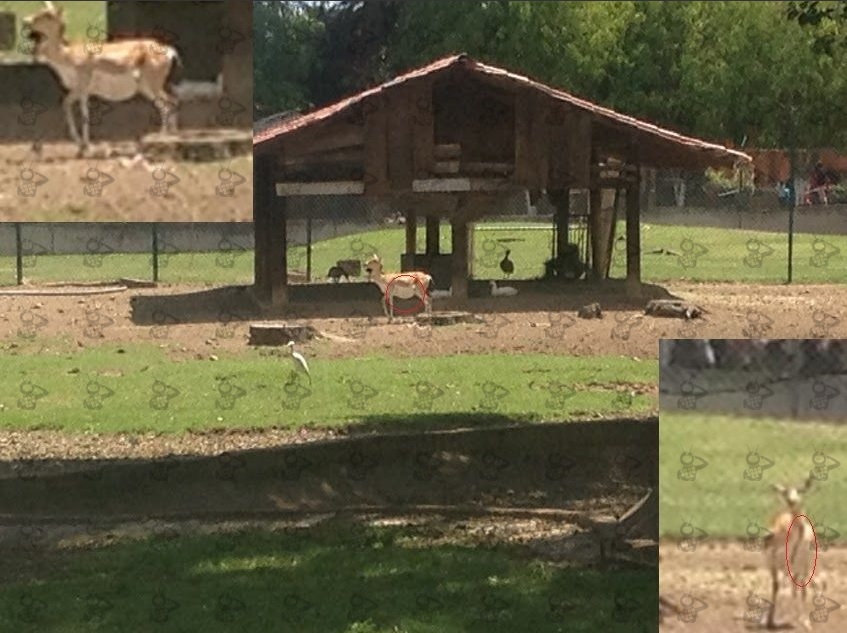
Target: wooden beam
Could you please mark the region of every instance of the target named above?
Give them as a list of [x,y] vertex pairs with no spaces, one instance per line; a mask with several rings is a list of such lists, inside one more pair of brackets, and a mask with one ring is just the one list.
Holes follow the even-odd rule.
[[410,120],[413,116],[413,108],[412,95],[408,86],[401,86],[388,93],[387,116],[388,169],[391,190],[409,190],[415,177],[412,127]]
[[437,160],[458,160],[461,156],[461,145],[457,143],[455,144],[440,144],[434,145],[434,158]]
[[364,148],[361,146],[355,146],[331,151],[295,156],[294,157],[288,156],[283,160],[279,160],[282,167],[300,167],[314,165],[318,165],[324,163],[364,163]]
[[640,182],[637,180],[629,185],[626,196],[626,236],[627,270],[626,287],[629,298],[641,298],[641,263],[640,258],[641,254],[640,241]]
[[487,162],[469,162],[460,164],[459,171],[464,174],[471,175],[490,175],[495,174],[499,176],[508,176],[515,172],[515,165],[511,163]]
[[268,155],[257,158],[254,191],[254,286],[257,297],[260,301],[278,307],[286,305],[288,300],[287,285],[286,216],[286,199],[274,196],[273,178],[273,157]]
[[439,254],[440,246],[440,218],[436,215],[426,215],[426,254],[430,256]]
[[292,157],[337,150],[357,146],[362,146],[364,142],[364,127],[342,122],[313,127],[303,128],[302,132],[292,134],[291,138],[287,137],[281,142],[287,156]]
[[436,175],[441,175],[458,174],[460,170],[460,162],[456,160],[454,161],[443,161],[435,162],[431,171]]
[[434,79],[430,77],[425,77],[413,84],[411,102],[417,107],[409,109],[413,140],[413,170],[416,178],[426,178],[432,173],[435,160],[435,121],[433,105],[433,89]]
[[572,186],[578,188],[585,188],[589,186],[590,178],[589,170],[591,162],[592,148],[592,119],[591,115],[580,110],[572,109],[568,116],[569,123],[568,127],[569,135],[567,142],[567,158],[566,163]]
[[565,250],[568,243],[570,207],[570,189],[548,191],[550,200],[554,206],[554,224],[556,228],[556,255],[561,256]]
[[468,234],[467,220],[462,217],[455,217],[451,220],[452,230],[452,297],[467,300],[468,282]]
[[531,189],[538,189],[536,175],[534,169],[531,134],[532,130],[533,102],[531,93],[520,90],[515,99],[515,153],[514,160],[515,166],[514,179],[517,184]]
[[361,181],[337,181],[335,182],[280,182],[276,184],[276,191],[278,196],[305,196],[328,195],[353,195],[365,193],[365,183]]
[[590,271],[592,279],[598,280],[602,278],[602,271],[600,264],[603,258],[602,253],[604,246],[602,238],[601,221],[602,190],[598,183],[593,183],[589,192],[589,231],[591,250],[591,267]]
[[365,196],[371,196],[385,194],[390,190],[390,185],[388,169],[388,147],[386,101],[383,94],[365,114],[364,137],[364,158],[363,163],[365,174]]
[[532,110],[533,114],[530,124],[531,130],[530,134],[531,142],[530,152],[531,162],[536,175],[534,188],[541,190],[548,189],[550,165],[550,149],[549,126],[547,122],[549,111],[549,103],[544,96],[533,93],[531,97],[533,104]]
[[405,216],[405,253],[408,255],[413,255],[416,253],[417,235],[417,213],[414,211],[406,211]]
[[513,183],[508,179],[462,178],[444,178],[442,179],[436,179],[414,180],[412,184],[412,191],[417,193],[440,192],[465,192],[476,191],[485,192],[510,191],[513,187]]

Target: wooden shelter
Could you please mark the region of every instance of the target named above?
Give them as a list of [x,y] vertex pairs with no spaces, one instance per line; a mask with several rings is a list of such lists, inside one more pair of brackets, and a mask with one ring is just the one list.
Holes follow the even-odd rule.
[[[563,253],[568,240],[569,189],[589,189],[592,277],[606,276],[610,230],[603,231],[599,210],[601,189],[610,188],[626,191],[627,293],[636,296],[640,293],[639,167],[691,169],[726,166],[751,160],[746,154],[682,135],[607,109],[501,68],[485,65],[463,54],[447,57],[316,111],[272,125],[254,134],[255,288],[259,299],[278,307],[288,302],[286,259],[286,202],[291,196],[356,195],[381,198],[406,216],[406,255],[403,268],[426,268],[438,258],[449,257],[454,297],[467,298],[470,223],[483,217],[498,199],[528,189],[531,201],[546,193],[555,206],[556,252]],[[452,226],[452,253],[448,256],[438,253],[440,220],[448,218]],[[415,254],[417,223],[425,217],[426,253]]]

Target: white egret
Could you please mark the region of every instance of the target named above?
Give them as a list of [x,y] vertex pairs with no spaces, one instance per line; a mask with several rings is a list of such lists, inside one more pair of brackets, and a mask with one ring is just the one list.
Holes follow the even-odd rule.
[[290,340],[287,344],[294,368],[293,375],[295,375],[299,372],[305,373],[309,379],[309,383],[311,386],[311,378],[308,364],[304,356],[300,353],[294,350],[295,342]]
[[491,292],[491,296],[499,297],[510,296],[514,296],[518,294],[518,290],[515,288],[510,286],[506,286],[498,287],[495,281],[491,280],[489,283]]

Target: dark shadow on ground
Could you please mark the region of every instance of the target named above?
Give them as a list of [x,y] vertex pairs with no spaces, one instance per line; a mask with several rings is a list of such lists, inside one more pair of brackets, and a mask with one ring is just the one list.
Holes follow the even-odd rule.
[[[265,516],[359,508],[430,506],[484,509],[497,508],[540,508],[617,514],[634,503],[658,481],[658,419],[592,421],[402,433],[354,435],[348,438],[198,457],[151,460],[88,461],[72,460],[27,464],[27,468],[6,464],[0,474],[0,521],[5,524],[74,517],[163,518]],[[386,422],[377,418],[374,429]]]
[[117,543],[85,551],[65,552],[33,552],[17,561],[14,580],[2,581],[0,609],[19,628],[37,625],[40,630],[149,630],[156,626],[169,630],[202,630],[208,633],[238,629],[334,633],[354,631],[383,632],[400,630],[456,632],[657,630],[658,568],[567,566],[545,563],[520,545],[458,543],[445,539],[437,526],[370,527],[337,519],[309,529],[195,536],[172,536]]
[[[137,325],[216,322],[271,318],[317,318],[384,317],[380,292],[373,283],[356,283],[293,285],[289,287],[290,305],[285,309],[273,310],[262,307],[254,298],[252,287],[230,286],[180,294],[138,295],[131,298],[131,319]],[[451,298],[433,299],[434,310],[464,310],[481,313],[559,312],[576,311],[588,303],[599,302],[603,310],[642,310],[650,299],[678,299],[661,286],[644,284],[642,299],[635,300],[627,299],[624,280],[610,280],[594,284],[579,282],[573,284],[533,281],[513,281],[508,283],[521,291],[517,297],[490,297],[486,281],[473,280],[469,281],[469,297],[467,301]],[[414,313],[420,310],[420,301],[397,301],[397,315]]]

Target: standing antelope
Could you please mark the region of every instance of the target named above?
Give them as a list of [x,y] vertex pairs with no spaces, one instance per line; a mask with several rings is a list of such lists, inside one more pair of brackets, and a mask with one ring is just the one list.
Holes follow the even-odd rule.
[[[786,583],[791,583],[793,595],[801,593],[803,603],[806,603],[806,586],[798,587],[791,579],[792,574],[797,583],[804,583],[823,588],[823,583],[819,578],[807,583],[812,574],[816,553],[812,525],[804,518],[795,519],[799,514],[804,514],[802,494],[809,490],[813,480],[809,476],[800,488],[787,487],[775,483],[772,488],[779,493],[786,506],[772,520],[769,529],[771,533],[765,538],[765,553],[769,568],[772,589],[771,602],[766,624],[769,629],[779,628],[775,622],[775,614],[779,588]],[[791,574],[786,567],[790,561]],[[816,571],[813,576],[819,576]]]
[[431,316],[432,312],[429,290],[432,283],[432,277],[427,273],[418,271],[384,274],[383,267],[380,257],[375,254],[366,264],[366,270],[368,274],[368,279],[378,285],[383,295],[383,306],[390,323],[394,316],[394,298],[406,299],[417,297],[423,301],[426,313]]
[[[69,43],[64,39],[65,25],[62,6],[56,9],[50,1],[45,1],[46,8],[23,20],[35,45],[34,58],[52,68],[67,91],[63,104],[72,139],[79,147],[79,155],[83,154],[90,143],[89,128],[89,97],[94,96],[110,101],[125,101],[139,94],[153,102],[161,117],[161,131],[176,130],[175,111],[179,102],[172,89],[173,73],[181,63],[176,49],[151,38],[129,39],[113,42],[98,42],[95,47],[88,43]],[[82,118],[82,139],[75,124],[73,107],[76,102],[80,103]]]

